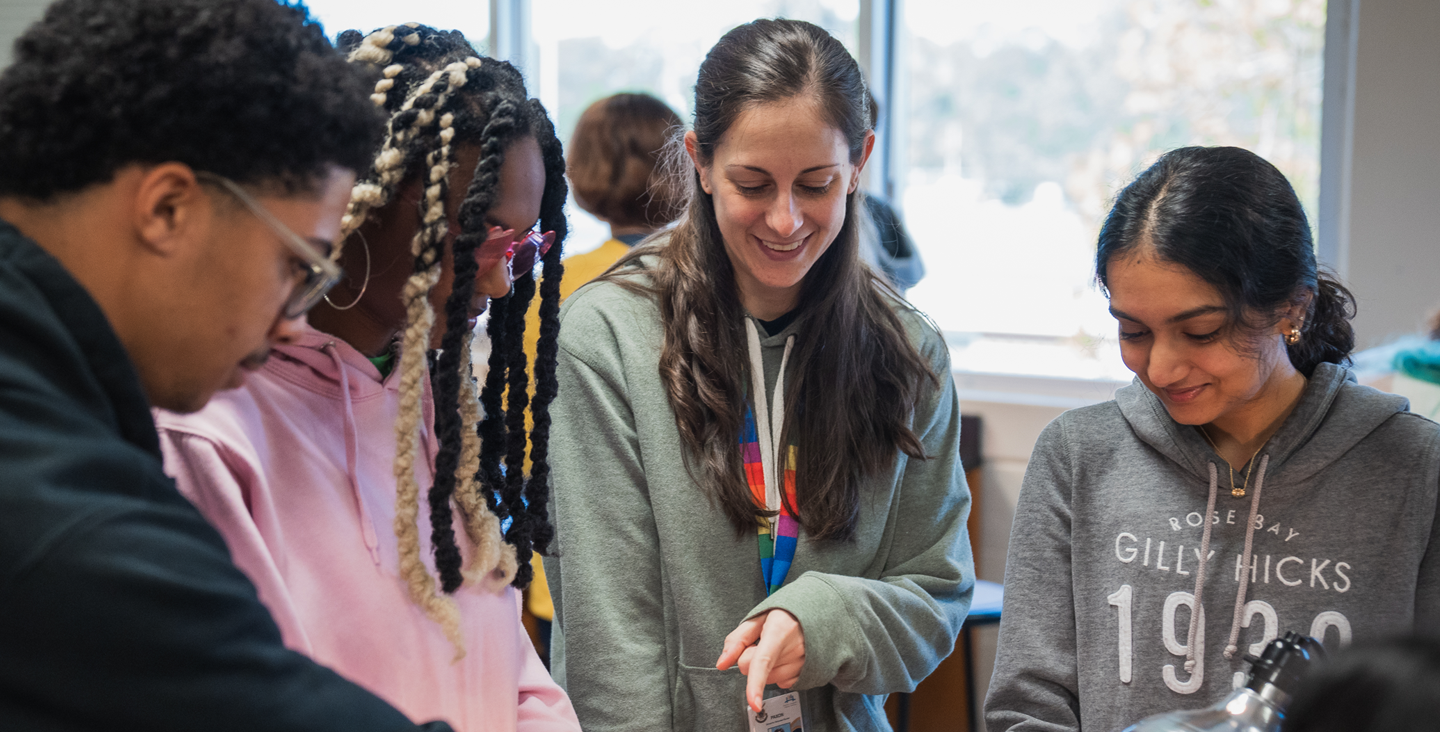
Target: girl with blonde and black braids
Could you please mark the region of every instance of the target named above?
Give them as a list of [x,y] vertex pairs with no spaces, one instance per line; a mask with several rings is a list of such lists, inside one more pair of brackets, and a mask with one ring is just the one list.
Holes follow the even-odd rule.
[[[414,718],[444,718],[460,729],[578,730],[571,705],[540,663],[520,622],[517,591],[528,583],[531,552],[544,551],[551,538],[545,503],[550,400],[555,396],[555,353],[566,190],[562,149],[544,109],[527,95],[519,72],[507,63],[479,57],[460,33],[402,24],[369,34],[342,33],[339,46],[375,73],[372,101],[390,115],[386,136],[367,175],[356,185],[342,228],[343,247],[334,255],[348,275],[314,311],[299,340],[278,347],[262,370],[194,416],[158,415],[168,466],[182,489],[224,534],[237,563],[251,577],[280,626],[286,642],[374,691]],[[524,427],[529,375],[522,345],[525,312],[538,287],[532,265],[542,256],[540,344],[536,362],[535,427],[529,436]],[[478,396],[469,361],[471,334],[488,301],[492,346],[486,385]],[[523,478],[527,446],[535,488]]]

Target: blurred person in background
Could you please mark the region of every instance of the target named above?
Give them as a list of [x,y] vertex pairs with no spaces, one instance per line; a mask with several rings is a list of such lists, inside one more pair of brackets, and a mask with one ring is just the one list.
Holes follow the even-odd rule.
[[566,258],[567,277],[562,291],[565,296],[599,275],[642,239],[671,222],[682,211],[683,199],[678,185],[666,177],[659,163],[662,151],[671,136],[684,131],[683,122],[663,101],[643,93],[621,93],[599,100],[588,107],[579,120],[566,152],[568,176],[577,205],[610,226],[612,238],[593,251]]
[[[879,270],[901,295],[917,284],[925,275],[925,266],[915,245],[897,212],[889,201],[877,194],[866,192],[863,197],[864,207],[860,237],[862,260]],[[880,118],[880,105],[873,95],[869,97],[871,130],[877,129]]]
[[341,276],[331,253],[355,176],[367,167],[383,122],[367,99],[370,84],[337,53],[303,7],[263,0],[61,0],[16,40],[14,61],[0,76],[0,474],[0,730],[288,731],[403,732],[417,727],[381,699],[282,644],[282,633],[216,531],[165,475],[151,407],[197,411],[219,390],[249,381],[270,352],[301,339],[307,312]]
[[[566,193],[561,147],[544,108],[528,97],[519,71],[507,63],[478,56],[462,33],[409,24],[341,35],[339,45],[373,85],[370,100],[389,120],[386,135],[352,194],[341,231],[346,278],[242,388],[222,393],[201,413],[157,415],[167,465],[183,492],[223,533],[237,564],[251,577],[279,623],[285,642],[368,688],[413,718],[443,718],[460,731],[577,732],[578,724],[567,698],[545,671],[520,623],[519,592],[529,581],[531,549],[543,550],[550,536],[544,491],[526,491],[518,466],[529,440],[520,417],[529,380],[518,330],[537,285],[532,269],[539,256],[547,257],[540,319],[552,328],[534,368],[540,383],[533,454],[543,486],[549,396],[554,394],[555,328]],[[488,308],[493,341],[483,420],[467,356],[477,317]],[[508,388],[513,408],[509,414],[498,405]]]

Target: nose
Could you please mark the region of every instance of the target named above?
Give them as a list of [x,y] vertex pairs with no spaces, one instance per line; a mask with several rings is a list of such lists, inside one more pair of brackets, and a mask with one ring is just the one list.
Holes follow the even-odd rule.
[[799,230],[803,222],[803,217],[799,209],[798,202],[791,191],[784,189],[777,193],[766,214],[766,223],[776,234],[783,238],[789,237]]
[[307,319],[305,315],[294,318],[286,318],[282,313],[272,328],[269,338],[271,345],[288,345],[297,343],[307,327]]
[[492,299],[504,298],[509,292],[512,284],[511,269],[507,261],[502,258],[499,262],[478,273],[475,284],[476,295],[482,294]]
[[1179,383],[1187,373],[1187,361],[1182,350],[1169,338],[1156,338],[1149,352],[1146,368],[1149,381],[1160,388]]

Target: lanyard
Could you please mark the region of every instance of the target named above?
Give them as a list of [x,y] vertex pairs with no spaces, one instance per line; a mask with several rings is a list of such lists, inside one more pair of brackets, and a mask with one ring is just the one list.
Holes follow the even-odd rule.
[[[798,539],[798,525],[789,509],[795,502],[795,470],[797,450],[794,444],[786,446],[785,460],[781,461],[778,449],[782,434],[784,414],[784,383],[785,369],[794,341],[793,335],[787,339],[774,394],[774,416],[772,420],[764,396],[764,373],[757,328],[748,317],[746,321],[752,383],[740,440],[745,476],[756,503],[777,514],[773,520],[761,521],[757,531],[762,575],[768,596],[783,585],[793,560]],[[780,498],[783,489],[786,501]]]

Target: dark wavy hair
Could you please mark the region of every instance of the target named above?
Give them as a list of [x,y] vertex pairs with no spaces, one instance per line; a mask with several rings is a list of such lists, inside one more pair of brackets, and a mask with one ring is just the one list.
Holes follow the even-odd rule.
[[[850,540],[857,525],[862,481],[893,466],[900,452],[923,460],[924,450],[909,421],[924,387],[939,381],[912,343],[895,312],[896,297],[858,257],[858,192],[847,196],[845,220],[835,240],[804,278],[797,318],[800,329],[788,374],[785,413],[794,417],[785,424],[781,445],[793,441],[798,447],[795,517],[814,539]],[[693,166],[687,180],[691,196],[686,212],[665,243],[635,249],[612,268],[609,278],[624,286],[652,294],[659,305],[665,336],[658,366],[690,461],[686,467],[725,512],[737,532],[753,531],[759,517],[770,515],[754,502],[744,478],[738,444],[745,405],[747,363],[744,318],[732,264],[726,254],[712,196],[703,192]],[[739,115],[764,104],[808,97],[847,142],[851,162],[860,162],[869,126],[866,89],[858,65],[839,41],[815,25],[795,20],[757,20],[727,32],[702,62],[697,80],[694,130],[701,159],[708,162]],[[649,287],[627,276],[631,264],[648,254],[658,258]]]
[[1355,298],[1337,279],[1317,267],[1311,230],[1305,213],[1289,181],[1269,162],[1249,151],[1234,147],[1186,147],[1167,152],[1120,192],[1100,231],[1095,262],[1096,275],[1102,286],[1108,286],[1107,265],[1113,259],[1148,245],[1161,260],[1181,265],[1218,290],[1226,303],[1230,324],[1252,334],[1274,326],[1285,308],[1309,300],[1298,343],[1286,345],[1293,366],[1308,378],[1319,363],[1347,363],[1356,339],[1350,321],[1355,315]]
[[[511,521],[503,539],[514,548],[514,585],[524,588],[531,581],[531,552],[545,552],[553,536],[547,513],[549,406],[557,390],[555,371],[563,245],[568,229],[563,209],[567,194],[562,148],[544,107],[528,97],[520,72],[510,63],[479,57],[463,34],[414,24],[384,28],[365,36],[354,30],[340,34],[339,45],[354,61],[371,69],[375,100],[391,116],[385,143],[354,194],[346,225],[353,232],[368,213],[384,205],[407,180],[425,180],[421,244],[405,294],[408,316],[401,349],[402,422],[397,428],[397,476],[403,497],[414,459],[421,387],[418,381],[430,335],[424,311],[445,247],[444,203],[453,146],[477,145],[480,157],[458,212],[460,230],[453,243],[453,287],[441,315],[447,325],[433,370],[436,433],[439,443],[433,482],[427,496],[435,564],[443,591],[451,594],[466,580],[453,526],[455,505],[461,509],[470,538],[481,548],[491,546],[485,536],[490,515]],[[488,234],[487,215],[495,203],[505,152],[516,140],[529,136],[538,142],[546,174],[539,223],[557,237],[542,261],[543,280],[539,283],[541,328],[537,357],[533,430],[527,435],[523,418],[529,405],[527,358],[523,349],[524,315],[538,288],[534,272],[516,279],[510,295],[491,302],[488,328],[491,344],[488,375],[477,400],[469,357],[471,333],[465,324],[479,269],[474,254]],[[435,609],[429,575],[419,563],[406,563],[406,551],[418,551],[416,538],[402,534],[402,570],[417,601],[430,612]],[[533,469],[528,482],[522,467],[528,446]]]
[[681,212],[682,192],[664,174],[658,161],[672,132],[683,128],[683,121],[663,102],[647,94],[621,93],[604,98],[590,105],[581,116],[571,140],[567,154],[568,172],[576,201],[582,208],[616,226],[642,227],[654,230],[673,220]]
[[244,183],[276,186],[288,193],[312,190],[334,164],[358,172],[368,168],[382,119],[366,100],[368,89],[361,75],[338,55],[302,5],[286,6],[271,0],[59,0],[15,42],[15,62],[0,75],[0,193],[42,201],[109,180],[124,165],[176,161]]

